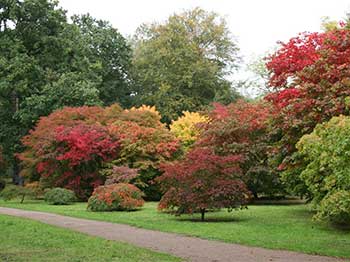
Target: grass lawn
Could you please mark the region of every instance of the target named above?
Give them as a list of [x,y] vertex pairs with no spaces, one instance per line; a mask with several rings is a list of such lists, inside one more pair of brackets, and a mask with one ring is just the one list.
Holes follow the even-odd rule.
[[118,261],[129,262],[140,261],[144,262],[147,261],[151,262],[156,261],[180,261],[180,259],[171,256],[150,251],[145,249],[132,246],[127,244],[110,241],[95,237],[91,237],[83,234],[25,219],[0,215],[0,261],[7,262],[12,262],[29,261],[33,262],[40,261],[69,261],[73,262]]
[[277,249],[281,249],[292,250],[307,253],[350,258],[350,231],[333,228],[329,225],[321,224],[311,220],[312,215],[307,205],[268,205],[250,206],[248,210],[236,211],[229,213],[227,211],[213,212],[206,215],[208,221],[204,222],[199,222],[199,214],[192,217],[188,216],[175,217],[168,214],[160,213],[156,210],[157,203],[146,203],[145,207],[139,211],[131,212],[92,212],[86,211],[86,203],[78,203],[68,206],[56,206],[48,205],[42,202],[34,201],[28,201],[23,204],[14,201],[8,202],[0,201],[0,206],[3,206],[56,213],[70,216],[105,221],[128,224],[139,227],[169,232],[173,232],[210,239],[221,240],[227,242]]

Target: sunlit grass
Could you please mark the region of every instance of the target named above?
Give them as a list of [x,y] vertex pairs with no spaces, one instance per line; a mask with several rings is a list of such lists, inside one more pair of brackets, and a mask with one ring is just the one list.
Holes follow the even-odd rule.
[[118,242],[105,240],[101,238],[93,237],[83,234],[25,219],[0,215],[0,261],[19,262],[23,261],[38,262],[62,261],[73,262],[118,261],[125,262],[146,261],[150,262],[157,261],[180,261],[180,259],[164,254],[159,253]]
[[248,210],[236,211],[229,213],[227,211],[211,212],[206,215],[207,222],[200,222],[200,215],[176,217],[168,214],[158,212],[156,208],[157,203],[148,202],[141,210],[133,212],[90,212],[86,210],[86,203],[78,203],[68,206],[52,206],[39,201],[28,201],[22,205],[17,202],[6,202],[0,201],[0,206],[5,206],[10,207],[49,212],[70,216],[126,224],[144,228],[162,231],[178,233],[209,239],[214,239],[234,243],[277,249],[281,249],[292,250],[307,253],[350,258],[350,231],[337,229],[331,226],[312,221],[312,214],[307,205],[269,205],[249,206]]

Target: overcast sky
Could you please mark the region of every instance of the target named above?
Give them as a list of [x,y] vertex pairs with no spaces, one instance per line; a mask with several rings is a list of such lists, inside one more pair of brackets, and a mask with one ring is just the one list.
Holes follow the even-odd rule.
[[242,56],[247,62],[253,55],[262,55],[268,50],[274,47],[279,40],[285,41],[294,36],[299,32],[308,31],[319,31],[320,27],[321,17],[327,16],[338,21],[345,17],[346,10],[350,10],[350,0],[344,0],[242,0],[137,0],[60,0],[60,5],[67,10],[69,15],[78,14],[90,13],[93,17],[109,21],[125,36],[132,35],[137,27],[142,23],[147,23],[155,21],[163,21],[171,14],[195,7],[200,7],[208,11],[214,11],[225,17],[227,20],[230,31],[237,37]]

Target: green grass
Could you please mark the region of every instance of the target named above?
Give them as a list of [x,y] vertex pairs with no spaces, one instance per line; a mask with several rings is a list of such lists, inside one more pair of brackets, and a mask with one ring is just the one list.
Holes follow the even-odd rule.
[[15,202],[4,202],[0,201],[0,206],[4,206],[18,208],[56,213],[76,217],[105,221],[128,224],[139,227],[162,231],[178,233],[210,239],[214,239],[234,243],[277,249],[281,249],[292,250],[307,253],[350,258],[350,231],[337,229],[325,224],[320,224],[311,220],[312,214],[307,205],[298,205],[280,206],[276,205],[254,206],[250,206],[248,210],[236,211],[229,213],[225,211],[207,213],[207,222],[199,222],[199,215],[175,217],[167,214],[157,212],[156,207],[157,203],[147,203],[142,210],[133,212],[92,212],[86,211],[86,203],[79,203],[69,206],[51,206],[41,202],[32,201],[22,204]]
[[63,261],[75,262],[116,261],[128,262],[141,261],[147,261],[151,262],[156,261],[180,261],[180,259],[164,254],[158,253],[126,244],[113,241],[110,241],[95,237],[91,237],[83,234],[25,219],[0,215],[0,261],[5,262],[15,262],[28,261],[35,262],[40,261],[44,262]]

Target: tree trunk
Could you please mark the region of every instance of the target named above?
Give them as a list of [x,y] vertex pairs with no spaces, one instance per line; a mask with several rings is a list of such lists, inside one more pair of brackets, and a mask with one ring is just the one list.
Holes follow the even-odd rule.
[[13,183],[13,184],[23,186],[24,182],[22,177],[19,175],[20,171],[20,169],[19,164],[17,159],[14,159],[12,170],[13,169],[12,179]]
[[[13,156],[13,170],[12,179],[14,184],[23,186],[24,182],[22,177],[19,175],[20,171],[20,167],[18,159],[17,160],[16,156]],[[15,90],[14,90],[11,95],[12,102],[13,106],[13,114],[15,115],[19,110],[19,105],[20,103],[19,96]]]
[[205,215],[205,211],[206,211],[203,207],[201,210],[200,208],[201,216],[201,221],[204,221]]
[[25,194],[22,194],[22,197],[20,203],[22,204],[23,203],[25,198]]

